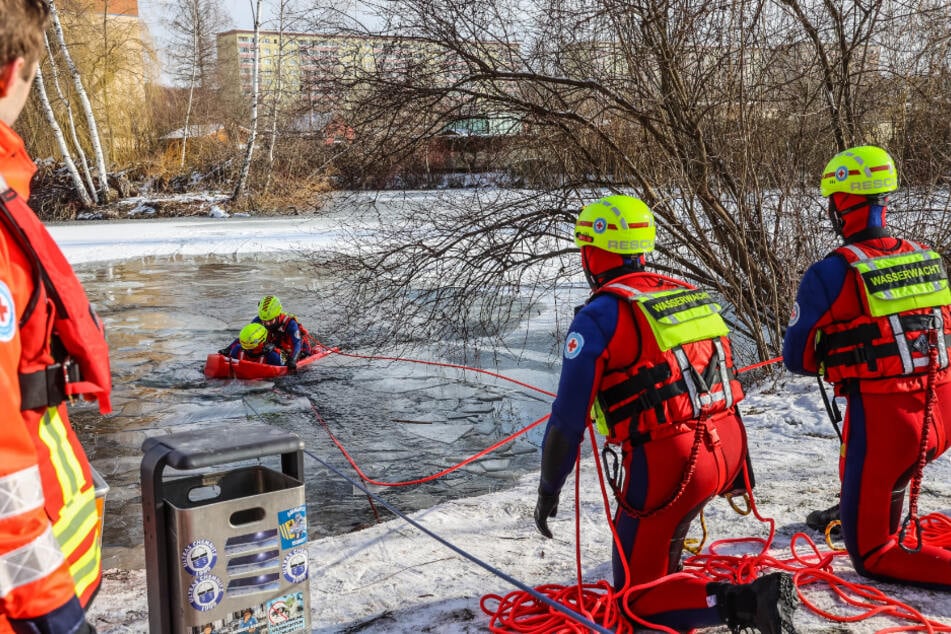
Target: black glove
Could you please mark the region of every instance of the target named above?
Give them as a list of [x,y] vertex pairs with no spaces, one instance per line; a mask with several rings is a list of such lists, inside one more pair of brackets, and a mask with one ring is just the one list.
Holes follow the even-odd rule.
[[219,350],[218,349],[218,354],[225,355],[223,356],[228,356],[230,353],[230,347],[226,347]]
[[293,359],[289,359],[286,365],[288,369],[288,374],[297,374],[297,362]]
[[534,513],[534,518],[537,529],[541,534],[549,539],[553,537],[548,525],[547,521],[549,517],[555,517],[557,513],[559,498],[559,494],[554,494],[548,495],[539,493]]

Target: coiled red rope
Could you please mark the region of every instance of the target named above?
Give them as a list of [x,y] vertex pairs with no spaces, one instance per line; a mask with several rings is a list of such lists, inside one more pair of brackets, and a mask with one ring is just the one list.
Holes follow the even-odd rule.
[[[770,527],[766,538],[749,537],[718,540],[709,546],[708,552],[686,558],[683,571],[657,579],[649,583],[616,590],[606,581],[582,583],[581,572],[578,470],[576,466],[575,495],[577,585],[568,587],[551,584],[540,586],[536,590],[586,616],[595,622],[623,634],[634,632],[634,623],[649,629],[677,634],[675,630],[648,621],[633,613],[629,607],[631,600],[645,590],[677,577],[688,577],[732,583],[750,583],[767,570],[779,570],[791,573],[802,605],[830,622],[853,623],[878,616],[888,617],[910,623],[884,629],[879,632],[921,631],[926,632],[951,632],[951,626],[926,618],[917,610],[873,587],[844,580],[835,574],[833,564],[836,558],[847,556],[844,551],[822,549],[807,535],[800,532],[790,538],[789,557],[779,558],[769,554],[775,535],[775,520],[761,515],[750,491],[749,505],[755,518]],[[562,614],[518,590],[503,597],[491,594],[482,597],[481,607],[490,617],[490,631],[496,634],[509,633],[582,632]],[[824,584],[840,604],[848,609],[848,613],[839,613],[819,607],[803,593],[803,587]],[[923,539],[930,544],[936,534],[941,540],[951,537],[951,519],[940,515],[930,515],[922,519]],[[595,450],[595,459],[607,516],[613,539],[619,540],[613,529],[603,473]],[[735,552],[747,544],[749,553],[741,555],[727,554],[721,551]],[[621,618],[619,605],[623,607],[625,618]],[[630,577],[625,560],[625,574]]]

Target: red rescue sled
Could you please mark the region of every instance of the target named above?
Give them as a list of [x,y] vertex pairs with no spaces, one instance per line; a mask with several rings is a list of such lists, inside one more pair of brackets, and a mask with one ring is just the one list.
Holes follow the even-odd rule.
[[[263,379],[287,375],[287,367],[260,363],[248,360],[239,360],[217,353],[212,353],[207,356],[204,373],[208,378]],[[297,365],[299,371],[306,366],[321,358],[339,350],[337,347],[329,348],[316,344],[311,355],[299,359]]]

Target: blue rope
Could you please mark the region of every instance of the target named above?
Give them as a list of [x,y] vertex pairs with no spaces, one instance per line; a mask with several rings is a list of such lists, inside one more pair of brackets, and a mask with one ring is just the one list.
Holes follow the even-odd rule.
[[454,545],[401,512],[389,503],[372,492],[361,482],[356,481],[308,450],[303,453],[335,473],[379,503],[392,513],[453,551],[523,591],[567,616],[573,620],[595,631],[605,634],[613,634],[613,631],[597,624],[580,614],[540,593],[534,588],[530,587]]

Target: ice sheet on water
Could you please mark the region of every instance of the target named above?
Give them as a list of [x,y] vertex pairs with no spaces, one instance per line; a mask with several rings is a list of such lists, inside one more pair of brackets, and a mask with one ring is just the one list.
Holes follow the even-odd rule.
[[508,459],[485,459],[474,462],[466,467],[472,470],[480,470],[491,473],[508,472],[512,461]]
[[405,429],[408,433],[431,440],[450,444],[454,443],[467,433],[473,429],[474,425],[470,424],[452,424],[444,423],[442,424],[411,424],[405,425]]
[[[493,412],[495,408],[494,404],[490,401],[470,400],[466,400],[461,403],[457,411],[459,416],[475,416],[487,414]],[[474,396],[474,400],[480,397]],[[493,401],[498,399],[490,399]]]

